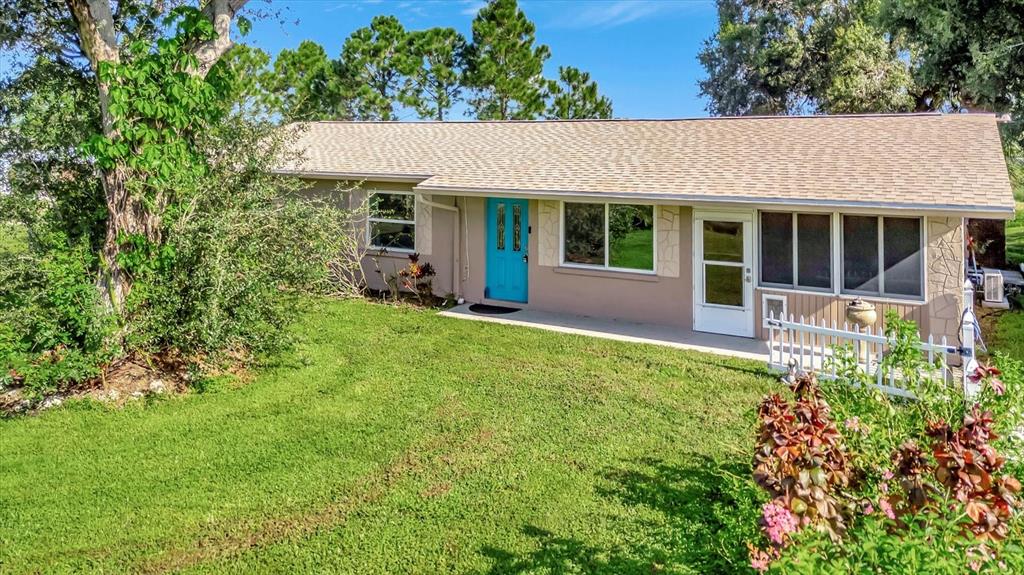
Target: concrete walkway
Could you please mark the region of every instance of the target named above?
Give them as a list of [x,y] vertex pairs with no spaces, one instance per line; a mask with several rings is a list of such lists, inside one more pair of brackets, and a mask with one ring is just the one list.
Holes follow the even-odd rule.
[[530,327],[563,333],[589,336],[621,341],[650,344],[768,362],[768,342],[753,339],[695,332],[673,327],[530,310],[521,310],[506,314],[480,314],[470,311],[469,304],[463,304],[440,313],[442,316],[511,325]]

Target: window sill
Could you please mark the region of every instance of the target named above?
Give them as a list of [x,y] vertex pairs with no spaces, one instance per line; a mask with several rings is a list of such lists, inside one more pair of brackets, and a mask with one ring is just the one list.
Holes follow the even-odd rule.
[[382,258],[407,259],[409,255],[416,253],[415,250],[398,249],[394,248],[388,248],[386,252],[382,252],[380,248],[371,248],[365,253],[365,257]]
[[780,288],[762,285],[757,285],[756,289],[769,294],[788,294],[811,295],[830,297],[844,301],[851,301],[859,298],[874,303],[920,306],[927,303],[924,298],[904,298],[866,294],[836,293],[829,291],[804,290],[789,288]]
[[554,273],[591,277],[595,277],[633,281],[652,282],[659,282],[659,277],[653,272],[637,272],[603,269],[594,269],[562,265],[553,268]]
[[878,303],[904,305],[913,305],[918,306],[926,304],[925,298],[909,297],[904,298],[884,295],[861,294],[851,293],[841,293],[836,296],[841,300],[848,301],[852,301],[856,299],[862,299],[874,303]]

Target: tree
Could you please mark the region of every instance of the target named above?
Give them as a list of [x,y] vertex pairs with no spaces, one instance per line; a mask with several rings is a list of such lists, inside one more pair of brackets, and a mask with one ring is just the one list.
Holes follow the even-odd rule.
[[516,0],[492,0],[476,14],[472,26],[473,40],[465,82],[473,91],[473,96],[469,99],[470,113],[480,120],[516,120],[533,119],[543,113],[545,108],[544,94],[547,83],[543,77],[543,65],[551,53],[546,45],[534,46],[535,26],[518,7]]
[[410,55],[406,31],[395,16],[377,16],[372,19],[370,26],[358,29],[344,41],[341,56],[341,69],[343,74],[350,74],[355,89],[354,96],[358,116],[363,119],[376,119],[388,121],[394,119],[394,103],[398,100],[404,77],[411,72],[416,60]]
[[465,70],[467,45],[464,37],[452,28],[434,28],[423,31],[411,32],[408,37],[408,49],[410,56],[418,65],[410,70],[407,84],[403,91],[403,102],[416,110],[421,119],[431,118],[443,122],[446,113],[459,101],[462,89],[462,76]]
[[345,119],[352,118],[350,95],[352,91],[338,65],[329,58],[321,45],[304,39],[296,50],[282,50],[274,61],[273,70],[264,74],[261,81],[267,108],[279,114],[284,122]]
[[792,3],[768,3],[755,0],[718,0],[719,29],[706,43],[699,57],[709,76],[699,83],[702,95],[709,97],[708,110],[714,115],[787,114],[807,112],[843,113],[872,112],[896,112],[934,109],[942,103],[933,98],[933,88],[915,81],[901,45],[890,40],[878,25],[879,7],[873,0],[814,0]]
[[1014,139],[1020,138],[1024,128],[1024,11],[1019,1],[1007,0],[984,2],[975,0],[956,2],[932,0],[889,0],[883,4],[881,21],[886,31],[910,49],[916,81],[936,88],[937,97],[946,97],[951,105],[958,108],[981,108],[1001,113],[1012,112],[1014,121],[1007,131]]
[[221,58],[220,65],[230,70],[234,80],[229,100],[236,103],[238,110],[261,117],[272,115],[275,111],[270,105],[274,103],[268,99],[266,91],[262,85],[267,74],[270,57],[265,51],[245,44],[236,44]]
[[[107,146],[106,161],[97,162],[106,205],[106,232],[101,253],[103,272],[99,285],[105,302],[119,312],[131,287],[131,278],[123,269],[120,260],[122,238],[139,234],[153,241],[159,237],[159,223],[165,200],[160,193],[148,198],[133,191],[128,179],[141,174],[127,164],[142,150],[130,146],[168,119],[153,122],[143,128],[140,123],[128,123],[131,103],[119,98],[128,94],[120,88],[133,82],[133,75],[144,76],[153,70],[132,70],[133,60],[142,59],[144,48],[159,31],[159,10],[142,3],[123,2],[115,14],[107,0],[68,0],[70,14],[59,13],[53,5],[35,6],[33,0],[27,0],[13,6],[14,26],[5,18],[4,44],[27,46],[34,53],[60,59],[83,56],[88,62],[97,96],[100,135],[93,144]],[[230,28],[232,20],[246,0],[212,0],[201,11],[176,9],[186,33],[181,39],[182,68],[178,71],[195,80],[189,88],[203,92],[203,80],[220,57],[231,47]],[[31,19],[23,12],[18,22],[18,10],[37,10]],[[151,118],[162,111],[154,108],[147,116]],[[149,106],[151,102],[141,99],[140,105]],[[181,91],[181,83],[175,83],[174,88]],[[175,128],[188,130],[187,124]],[[157,161],[152,152],[148,160]]]
[[599,94],[597,83],[591,79],[589,74],[573,67],[559,67],[559,73],[560,81],[551,81],[549,89],[551,100],[547,113],[548,118],[577,119],[612,118],[612,105],[609,99]]

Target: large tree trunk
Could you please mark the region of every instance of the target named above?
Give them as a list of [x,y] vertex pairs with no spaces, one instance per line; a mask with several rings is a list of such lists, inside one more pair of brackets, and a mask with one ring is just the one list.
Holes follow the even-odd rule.
[[[138,198],[132,196],[126,184],[126,171],[121,164],[109,169],[102,169],[100,175],[105,195],[108,214],[105,241],[100,255],[102,272],[97,284],[102,300],[116,313],[122,313],[124,302],[132,287],[132,278],[117,260],[121,249],[119,239],[126,235],[141,235],[151,242],[160,243],[162,201],[158,200],[151,208]],[[77,25],[80,45],[95,73],[101,63],[119,64],[120,56],[115,22],[108,0],[66,0]],[[194,46],[192,51],[198,60],[198,66],[192,73],[204,77],[218,60],[232,45],[229,34],[232,18],[248,0],[213,0],[204,7],[204,12],[213,24],[217,34],[216,38]],[[109,86],[96,75],[103,134],[109,138],[116,139],[118,134],[110,108]]]

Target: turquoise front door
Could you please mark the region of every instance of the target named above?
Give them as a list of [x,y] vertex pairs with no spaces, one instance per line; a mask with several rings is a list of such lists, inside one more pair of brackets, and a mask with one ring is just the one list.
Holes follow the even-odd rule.
[[487,198],[487,282],[485,292],[486,298],[523,303],[527,302],[528,286],[527,282],[528,268],[528,201],[523,199]]

